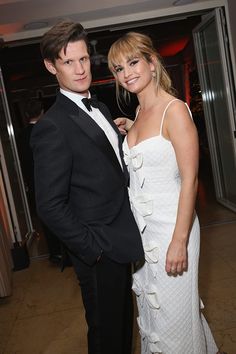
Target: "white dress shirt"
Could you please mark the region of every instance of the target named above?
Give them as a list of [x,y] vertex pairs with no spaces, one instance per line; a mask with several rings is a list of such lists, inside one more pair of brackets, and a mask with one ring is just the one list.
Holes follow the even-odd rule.
[[[98,125],[104,132],[106,135],[109,141],[115,152],[122,169],[124,169],[123,168],[120,155],[118,143],[118,138],[117,134],[106,118],[104,116],[98,108],[91,107],[92,110],[90,111],[86,108],[82,100],[85,96],[80,95],[80,94],[67,91],[60,89],[60,92],[71,100],[78,106],[86,112]],[[91,95],[90,92],[88,98],[92,96]]]

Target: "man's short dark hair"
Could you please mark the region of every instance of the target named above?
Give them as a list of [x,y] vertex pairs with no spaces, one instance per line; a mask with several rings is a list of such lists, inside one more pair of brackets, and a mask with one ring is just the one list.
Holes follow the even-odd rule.
[[43,59],[47,59],[53,63],[59,58],[59,53],[63,48],[66,55],[67,46],[69,42],[75,42],[79,40],[83,40],[86,44],[89,51],[88,39],[87,38],[87,34],[85,30],[81,24],[69,20],[65,20],[58,23],[45,33],[41,41],[40,48]]

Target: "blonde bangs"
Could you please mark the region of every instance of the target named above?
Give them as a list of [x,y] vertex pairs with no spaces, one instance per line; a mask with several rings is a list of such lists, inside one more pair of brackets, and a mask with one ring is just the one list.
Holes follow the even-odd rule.
[[137,51],[136,43],[132,43],[127,37],[124,39],[122,38],[114,43],[111,47],[108,54],[108,61],[109,69],[113,72],[115,67],[121,62],[124,57],[128,60],[129,60],[141,55]]

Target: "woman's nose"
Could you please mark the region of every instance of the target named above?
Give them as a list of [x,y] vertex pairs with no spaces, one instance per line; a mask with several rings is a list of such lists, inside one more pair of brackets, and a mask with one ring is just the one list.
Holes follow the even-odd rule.
[[129,67],[125,67],[124,70],[124,77],[128,77],[130,74],[130,68]]

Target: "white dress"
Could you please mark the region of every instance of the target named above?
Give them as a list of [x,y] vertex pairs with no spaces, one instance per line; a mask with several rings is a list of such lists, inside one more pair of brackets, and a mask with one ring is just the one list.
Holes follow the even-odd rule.
[[141,338],[141,354],[157,353],[168,354],[217,354],[217,348],[207,323],[200,311],[201,303],[198,292],[198,271],[200,232],[198,218],[195,216],[188,244],[188,270],[180,276],[169,276],[165,270],[166,255],[175,225],[181,181],[174,149],[171,143],[162,136],[162,127],[166,110],[173,100],[169,103],[164,112],[161,123],[160,134],[147,139],[130,148],[125,137],[123,145],[125,159],[130,175],[130,201],[135,218],[141,232],[145,255],[145,263],[133,276],[133,289],[136,294],[139,316],[137,320],[139,326]]

